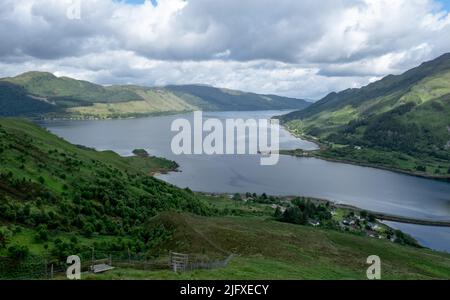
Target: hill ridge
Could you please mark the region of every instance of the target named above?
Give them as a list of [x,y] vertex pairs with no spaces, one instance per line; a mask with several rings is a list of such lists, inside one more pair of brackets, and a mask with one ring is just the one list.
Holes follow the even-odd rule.
[[[57,109],[53,108],[46,111],[30,111],[36,115],[51,117],[88,118],[102,118],[129,117],[163,113],[177,113],[196,110],[210,110],[214,111],[237,110],[263,110],[286,109],[302,109],[307,107],[310,103],[301,99],[272,95],[262,95],[254,93],[195,84],[187,85],[171,85],[160,87],[133,85],[100,85],[83,80],[79,80],[64,76],[58,77],[51,73],[35,71],[31,71],[12,77],[1,78],[0,82],[7,82],[25,90],[27,94],[48,99],[49,102],[54,103]],[[0,106],[0,115],[17,115],[8,108],[13,107],[14,95],[10,95],[8,99],[2,99]]]
[[[389,75],[380,80],[358,89],[349,89],[336,93],[331,93],[316,103],[301,111],[294,112],[281,117],[281,121],[296,134],[315,137],[329,148],[335,148],[325,152],[328,158],[363,163],[397,169],[409,172],[418,172],[422,175],[442,177],[449,173],[450,149],[448,145],[450,134],[447,128],[450,124],[450,52],[399,75]],[[355,148],[359,149],[364,151],[355,151]]]

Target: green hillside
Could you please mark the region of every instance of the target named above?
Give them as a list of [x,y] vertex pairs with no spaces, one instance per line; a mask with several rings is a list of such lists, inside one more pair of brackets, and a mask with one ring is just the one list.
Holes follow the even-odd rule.
[[[71,118],[104,118],[129,117],[165,113],[173,113],[198,110],[255,110],[278,109],[302,109],[310,104],[304,100],[268,95],[260,95],[209,87],[193,85],[189,86],[175,86],[154,88],[130,85],[104,86],[66,77],[57,77],[50,73],[40,72],[28,72],[17,76],[0,79],[0,115],[8,116],[37,115],[48,117]],[[11,89],[18,90],[12,94]],[[44,102],[48,107],[42,107]],[[28,100],[23,100],[24,96]]]
[[450,277],[450,255],[406,247],[387,242],[336,231],[282,223],[261,217],[204,217],[185,214],[163,213],[151,220],[152,226],[162,226],[175,229],[172,235],[165,243],[167,248],[185,252],[203,253],[209,256],[226,257],[231,253],[237,254],[226,268],[213,270],[205,270],[176,274],[168,270],[158,271],[149,271],[120,268],[110,273],[88,276],[89,279],[248,279],[366,279],[367,257],[375,254],[380,256],[382,263],[382,278],[386,280],[393,279],[433,279]]
[[[344,157],[347,161],[356,156],[367,158],[356,160],[386,167],[391,166],[405,171],[440,177],[449,176],[450,144],[450,54],[446,54],[398,76],[391,75],[360,89],[350,89],[337,93],[333,93],[302,111],[295,112],[282,117],[282,121],[293,131],[301,135],[314,137],[335,148],[322,153],[326,157],[335,158]],[[380,155],[373,151],[378,151]]]
[[[362,234],[340,232],[335,229],[287,224],[275,221],[271,199],[262,196],[256,201],[240,201],[224,196],[209,196],[173,187],[148,175],[153,172],[176,168],[176,163],[148,156],[142,149],[134,151],[139,156],[124,158],[110,151],[100,152],[80,146],[75,146],[27,121],[2,118],[0,122],[0,278],[23,278],[27,276],[41,276],[43,267],[35,261],[64,262],[67,256],[78,252],[85,259],[90,259],[92,248],[98,253],[142,255],[147,259],[160,259],[166,264],[168,250],[185,252],[211,258],[222,258],[232,254],[236,255],[227,268],[210,271],[195,271],[179,275],[166,270],[141,271],[137,268],[121,267],[110,273],[93,277],[97,279],[118,278],[159,278],[225,278],[229,279],[276,278],[300,279],[305,278],[364,278],[367,256],[377,254],[382,258],[385,279],[416,278],[450,278],[450,259],[449,255],[368,237]],[[29,270],[34,265],[38,271]]]
[[47,102],[42,99],[34,98],[31,96],[29,96],[25,90],[19,86],[6,82],[0,82],[0,116],[30,115],[33,114],[48,113],[57,110],[56,106]]
[[194,105],[200,106],[207,110],[233,110],[237,111],[254,110],[299,109],[304,109],[310,104],[303,100],[296,99],[271,95],[263,95],[251,93],[247,93],[239,91],[226,89],[221,89],[204,85],[185,85],[183,86],[168,86],[167,89]]
[[12,78],[6,78],[1,80],[15,84],[24,88],[29,94],[45,98],[50,102],[62,107],[69,107],[89,105],[93,103],[105,103],[124,102],[134,100],[141,100],[141,97],[130,91],[121,89],[117,89],[113,87],[105,87],[88,82],[65,77],[57,77],[50,73],[40,72],[28,72]]
[[156,215],[159,211],[172,210],[190,211],[199,214],[206,214],[209,210],[209,206],[193,194],[164,183],[150,176],[151,172],[175,169],[178,165],[168,160],[151,157],[135,157],[123,158],[112,152],[101,152],[70,144],[29,122],[15,119],[0,119],[0,223],[6,224],[10,223],[31,228],[43,224],[46,229],[64,232],[76,232],[91,237],[94,233],[104,235],[127,236],[136,241],[135,247],[146,248],[145,243],[139,242],[138,236],[146,229],[141,225],[149,218]]

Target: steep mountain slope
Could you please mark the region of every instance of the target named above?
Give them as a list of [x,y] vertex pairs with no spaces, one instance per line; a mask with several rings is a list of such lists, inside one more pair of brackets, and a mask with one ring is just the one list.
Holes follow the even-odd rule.
[[27,96],[31,99],[53,105],[53,109],[47,109],[60,117],[98,118],[126,117],[162,113],[168,113],[198,110],[254,110],[277,109],[302,109],[309,105],[309,102],[297,99],[268,95],[260,95],[197,85],[183,86],[175,86],[155,88],[129,85],[103,86],[66,77],[57,77],[50,73],[40,72],[28,72],[18,76],[0,79],[0,95],[3,95],[0,102],[1,108],[0,113],[7,115],[25,115],[29,112],[42,113],[47,112],[40,109],[36,109],[34,104],[29,104],[34,108],[18,110],[16,106],[9,106],[16,102],[16,95],[11,93],[6,87],[22,90],[22,94]]
[[[321,113],[334,112],[349,106],[355,108],[360,106],[365,115],[369,115],[378,111],[382,112],[384,107],[377,107],[374,102],[381,102],[381,104],[386,104],[387,100],[391,100],[390,104],[401,105],[402,103],[398,103],[399,98],[409,92],[414,85],[428,77],[435,76],[441,73],[445,73],[450,71],[450,52],[436,59],[425,63],[398,76],[393,75],[389,75],[382,79],[359,89],[348,89],[338,93],[334,92],[304,110],[292,113],[284,117],[283,120],[304,119],[311,118]],[[444,80],[442,83],[443,89],[440,94],[450,93],[450,83]],[[439,90],[439,86],[434,86],[433,90],[428,90],[428,95],[433,96],[432,92]],[[365,103],[369,107],[363,107]],[[386,97],[390,99],[383,99]]]
[[35,97],[29,96],[25,90],[19,86],[6,82],[0,82],[0,116],[10,116],[26,114],[30,115],[33,114],[48,113],[57,110],[56,106],[49,103],[42,99]]
[[[294,131],[300,134],[317,137],[324,142],[397,152],[421,159],[430,159],[435,161],[438,165],[443,162],[441,169],[445,169],[446,163],[450,158],[450,54],[446,54],[438,58],[397,76],[390,75],[363,88],[346,90],[339,93],[332,93],[313,105],[302,111],[292,113],[281,117],[282,121]],[[421,171],[426,172],[427,165],[417,166]],[[440,172],[445,171],[433,169],[432,172]]]
[[296,99],[271,95],[263,95],[252,93],[247,93],[239,91],[227,89],[221,89],[204,85],[185,85],[181,86],[167,86],[166,88],[192,104],[204,107],[205,109],[214,110],[236,110],[241,111],[245,110],[284,109],[302,109],[307,107],[310,103],[303,100]]

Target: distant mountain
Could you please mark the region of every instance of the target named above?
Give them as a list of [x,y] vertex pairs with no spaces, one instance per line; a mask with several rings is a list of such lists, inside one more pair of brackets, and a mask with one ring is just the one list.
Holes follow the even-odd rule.
[[303,109],[312,104],[304,100],[303,100],[273,95],[264,95],[233,90],[217,88],[205,85],[184,85],[180,86],[168,86],[165,88],[194,105],[198,105],[206,109],[215,110],[236,110],[240,111],[244,110],[297,109]]
[[305,109],[281,117],[282,122],[303,135],[313,136],[323,141],[338,144],[373,148],[396,151],[416,157],[430,157],[445,160],[450,159],[450,53],[441,56],[436,59],[425,63],[400,75],[390,75],[378,81],[359,89],[350,89],[337,93],[331,93],[321,100]]
[[270,95],[261,95],[198,85],[176,86],[163,87],[159,88],[128,85],[103,86],[66,77],[57,77],[50,73],[42,72],[28,72],[18,76],[0,79],[0,115],[22,115],[51,113],[62,116],[103,118],[136,116],[157,113],[167,113],[200,110],[256,110],[279,109],[304,109],[310,103],[303,100]]
[[3,80],[22,87],[30,94],[45,98],[50,102],[63,107],[83,106],[95,103],[105,103],[124,102],[134,100],[143,100],[137,94],[127,90],[119,89],[112,87],[105,87],[88,82],[65,77],[57,77],[50,73],[44,72],[28,72],[15,77],[1,79]]

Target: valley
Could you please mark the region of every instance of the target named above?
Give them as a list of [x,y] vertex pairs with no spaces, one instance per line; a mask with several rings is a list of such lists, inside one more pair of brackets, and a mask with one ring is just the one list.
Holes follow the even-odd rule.
[[[450,232],[449,228],[450,162],[448,144],[450,140],[448,107],[450,56],[447,54],[400,75],[386,77],[365,87],[331,94],[314,104],[301,100],[271,95],[262,95],[201,85],[150,87],[127,85],[105,86],[40,72],[30,72],[14,77],[0,79],[0,116],[0,136],[0,278],[31,277],[38,279],[48,277],[48,262],[60,269],[64,258],[75,253],[84,261],[94,256],[116,262],[118,268],[103,274],[88,274],[88,279],[364,279],[367,256],[377,255],[382,258],[384,279],[440,279],[450,277]],[[220,122],[231,118],[269,120],[277,115],[284,126],[280,131],[281,156],[275,165],[260,166],[261,155],[238,155],[234,153],[213,156],[202,153],[179,155],[170,148],[172,136],[171,125],[177,117],[193,121],[196,110],[202,110],[205,117]],[[167,269],[168,252],[185,253],[202,263],[222,266],[175,273]],[[34,122],[12,117],[26,117]],[[260,240],[269,241],[261,247]]]
[[[177,251],[220,259],[231,254],[236,254],[227,267],[211,271],[201,270],[177,274],[167,270],[142,270],[138,268],[122,267],[101,275],[88,275],[87,279],[182,279],[220,278],[249,279],[280,279],[365,278],[365,258],[375,252],[383,258],[385,279],[414,279],[448,278],[450,259],[447,254],[369,237],[364,233],[351,233],[327,227],[284,223],[276,220],[276,212],[271,201],[281,201],[274,198],[259,197],[244,201],[232,200],[228,197],[196,193],[170,185],[148,175],[152,170],[165,168],[169,170],[176,166],[168,160],[152,158],[141,150],[133,151],[139,156],[123,158],[110,151],[99,152],[84,146],[75,146],[29,122],[15,119],[2,119],[0,123],[1,145],[1,169],[0,202],[2,249],[0,249],[2,270],[1,276],[20,276],[20,272],[11,272],[9,264],[11,259],[26,273],[27,268],[43,257],[56,263],[69,254],[77,253],[84,259],[90,258],[92,246],[96,254],[105,253],[141,255],[152,261],[164,261],[167,251]],[[260,240],[271,241],[261,247]],[[348,215],[344,210],[336,216]]]

